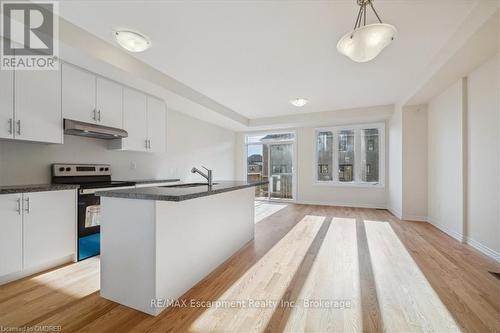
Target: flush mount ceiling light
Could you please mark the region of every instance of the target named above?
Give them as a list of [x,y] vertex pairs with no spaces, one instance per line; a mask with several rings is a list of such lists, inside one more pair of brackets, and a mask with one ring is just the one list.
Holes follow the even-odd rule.
[[[367,62],[373,59],[386,47],[391,44],[395,37],[397,32],[396,28],[389,24],[382,23],[382,22],[372,3],[373,0],[357,0],[357,3],[360,7],[354,27],[353,31],[349,32],[340,39],[337,45],[337,51],[356,62]],[[366,25],[367,13],[366,13],[368,5],[371,8],[379,23],[371,24]]]
[[143,52],[151,47],[151,42],[149,38],[137,32],[132,31],[128,30],[118,30],[114,32],[116,40],[120,46],[127,50],[131,52]]
[[304,98],[297,98],[290,101],[291,104],[297,107],[302,107],[308,103],[308,100]]

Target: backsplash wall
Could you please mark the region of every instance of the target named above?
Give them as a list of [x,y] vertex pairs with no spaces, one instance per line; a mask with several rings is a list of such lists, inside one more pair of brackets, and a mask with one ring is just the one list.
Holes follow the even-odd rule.
[[34,184],[50,182],[50,163],[103,163],[112,164],[113,180],[127,180],[157,178],[179,178],[186,181],[195,180],[202,180],[200,176],[191,174],[190,169],[194,166],[204,165],[214,170],[214,179],[221,180],[235,179],[235,144],[236,136],[235,132],[210,124],[168,109],[167,114],[167,152],[159,154],[151,153],[114,151],[107,148],[107,141],[96,139],[72,136],[65,136],[63,145],[54,145],[4,140],[0,141],[0,185]]

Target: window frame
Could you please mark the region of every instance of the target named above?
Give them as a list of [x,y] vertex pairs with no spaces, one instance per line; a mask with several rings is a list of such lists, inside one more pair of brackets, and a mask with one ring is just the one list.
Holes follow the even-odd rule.
[[[385,132],[385,123],[370,123],[368,124],[345,125],[339,126],[323,127],[315,128],[314,132],[313,147],[314,151],[313,172],[313,184],[320,186],[350,187],[381,188],[385,188],[385,176],[386,172],[385,167],[385,151],[386,147]],[[379,133],[379,182],[365,182],[361,180],[361,162],[362,164],[361,139],[362,136],[361,131],[364,129],[378,129]],[[339,132],[343,130],[350,130],[354,131],[354,182],[343,182],[339,181]],[[318,134],[321,132],[332,132],[333,137],[332,168],[332,180],[328,181],[318,179]]]

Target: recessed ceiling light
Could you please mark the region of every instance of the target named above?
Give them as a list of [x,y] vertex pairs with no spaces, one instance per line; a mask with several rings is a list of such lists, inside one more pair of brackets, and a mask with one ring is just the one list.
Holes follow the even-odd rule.
[[139,33],[133,31],[127,30],[118,30],[114,31],[116,40],[120,46],[127,50],[131,52],[143,52],[151,47],[151,42],[149,38]]
[[297,107],[302,107],[308,103],[308,100],[304,98],[297,98],[290,101],[291,104]]

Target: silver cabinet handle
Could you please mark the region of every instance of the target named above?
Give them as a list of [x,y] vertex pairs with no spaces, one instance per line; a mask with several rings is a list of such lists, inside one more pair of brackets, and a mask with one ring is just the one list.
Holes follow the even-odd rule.
[[26,204],[25,212],[28,214],[30,213],[30,199],[28,196],[25,200]]
[[145,148],[148,149],[149,147],[148,142],[149,144],[149,140],[147,138],[145,141]]
[[94,109],[93,112],[93,120],[96,121],[97,121],[96,109]]
[[148,139],[148,148],[151,149],[151,141],[152,140]]
[[21,135],[21,120],[17,120],[16,125],[17,123],[17,134],[20,135]]
[[20,216],[21,214],[21,198],[18,198],[17,201],[17,211]]
[[97,119],[100,123],[101,119],[101,110],[98,110],[98,119]]
[[12,118],[9,118],[9,134],[13,134],[13,132],[14,128],[13,130],[14,123]]

